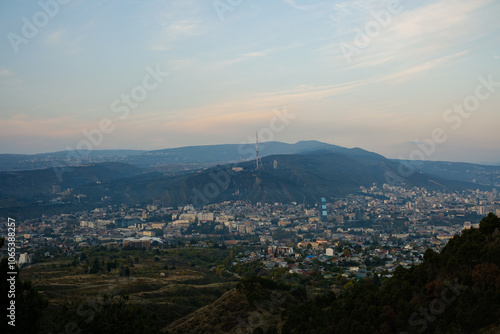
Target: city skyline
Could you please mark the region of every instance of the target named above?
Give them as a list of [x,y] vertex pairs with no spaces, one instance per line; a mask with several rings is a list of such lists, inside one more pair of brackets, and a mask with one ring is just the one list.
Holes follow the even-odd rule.
[[[78,144],[94,135],[91,149],[138,149],[149,150],[198,145],[248,142],[255,132],[267,129],[263,139],[292,143],[304,140],[316,140],[346,147],[358,147],[379,153],[389,158],[408,158],[413,154],[416,159],[499,163],[500,85],[500,25],[495,14],[500,12],[500,4],[490,0],[468,1],[342,1],[338,2],[285,0],[272,2],[256,1],[156,1],[145,4],[137,1],[106,1],[96,5],[78,1],[46,0],[32,3],[18,2],[0,4],[1,57],[0,62],[0,153],[38,153],[77,149]],[[284,123],[274,123],[277,113],[290,115]]]

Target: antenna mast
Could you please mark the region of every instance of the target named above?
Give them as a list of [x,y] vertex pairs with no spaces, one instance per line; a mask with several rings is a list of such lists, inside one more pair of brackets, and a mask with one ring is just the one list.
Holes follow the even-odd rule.
[[258,132],[256,132],[256,168],[257,172],[259,168],[259,160],[258,143]]
[[259,168],[259,164],[262,168],[262,163],[259,156],[259,146],[258,148],[259,141],[258,136],[258,132],[256,132],[256,169],[258,172]]

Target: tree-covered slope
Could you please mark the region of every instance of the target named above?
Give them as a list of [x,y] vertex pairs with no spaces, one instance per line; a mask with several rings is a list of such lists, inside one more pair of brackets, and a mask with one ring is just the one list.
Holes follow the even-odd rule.
[[393,277],[387,280],[380,286],[368,279],[349,285],[344,293],[326,295],[288,309],[284,315],[286,322],[282,329],[282,333],[481,333],[490,332],[486,329],[500,325],[500,219],[491,213],[481,221],[479,229],[464,230],[461,235],[453,237],[439,254],[431,250],[426,251],[423,263],[409,269],[397,268]]

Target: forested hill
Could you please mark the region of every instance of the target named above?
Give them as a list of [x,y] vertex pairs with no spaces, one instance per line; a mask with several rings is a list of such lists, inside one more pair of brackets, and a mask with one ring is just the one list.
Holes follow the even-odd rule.
[[461,235],[453,237],[439,254],[431,250],[426,251],[423,263],[409,269],[397,268],[393,277],[380,284],[378,279],[349,283],[345,293],[337,295],[332,293],[289,308],[284,315],[286,322],[282,329],[282,333],[445,333],[500,333],[500,218],[491,213],[480,222],[479,229],[464,230]]

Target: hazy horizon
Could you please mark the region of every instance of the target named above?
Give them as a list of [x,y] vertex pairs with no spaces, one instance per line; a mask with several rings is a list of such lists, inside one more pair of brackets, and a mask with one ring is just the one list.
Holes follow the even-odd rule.
[[263,139],[292,143],[308,138],[345,147],[358,147],[392,158],[471,162],[498,164],[500,159],[500,20],[500,3],[491,0],[467,1],[463,0],[405,1],[313,1],[309,0],[251,1],[179,1],[105,1],[98,4],[80,1],[45,0],[34,2],[17,1],[0,3],[1,58],[0,64],[0,152],[14,154],[46,153],[81,148],[102,149],[129,149],[150,150],[199,145],[251,142],[250,138],[259,130]]
[[[94,149],[89,151],[127,151],[148,152],[160,150],[173,149],[191,147],[209,146],[226,145],[239,145],[243,143],[216,143],[214,144],[206,144],[192,145],[171,147],[167,147],[160,149],[154,149],[150,150],[142,149],[118,148]],[[439,160],[425,159],[428,161],[438,161],[459,162],[477,164],[489,165],[496,166],[500,166],[500,161],[476,161],[454,160]],[[61,151],[48,151],[32,153],[18,153],[0,152],[0,155],[11,155],[19,154],[30,155],[47,154],[64,152],[68,152],[66,149]],[[317,141],[313,139],[308,140],[306,139],[297,142],[293,142],[273,141],[292,145],[300,142]],[[265,144],[269,142],[260,142],[261,146],[261,152],[266,155],[265,148]],[[76,149],[74,152],[82,156],[87,156],[87,153],[81,153],[84,152],[89,152],[84,150],[78,152]],[[389,157],[385,156],[386,158],[391,159],[400,159],[399,157]],[[359,148],[364,149],[361,147],[345,147],[350,149],[355,148]],[[333,143],[321,142],[326,144],[337,145]],[[253,143],[245,142],[244,144],[254,145]],[[370,152],[381,154],[375,151]],[[412,143],[408,143],[408,144],[416,145]],[[401,159],[403,160],[410,160],[408,159]]]

